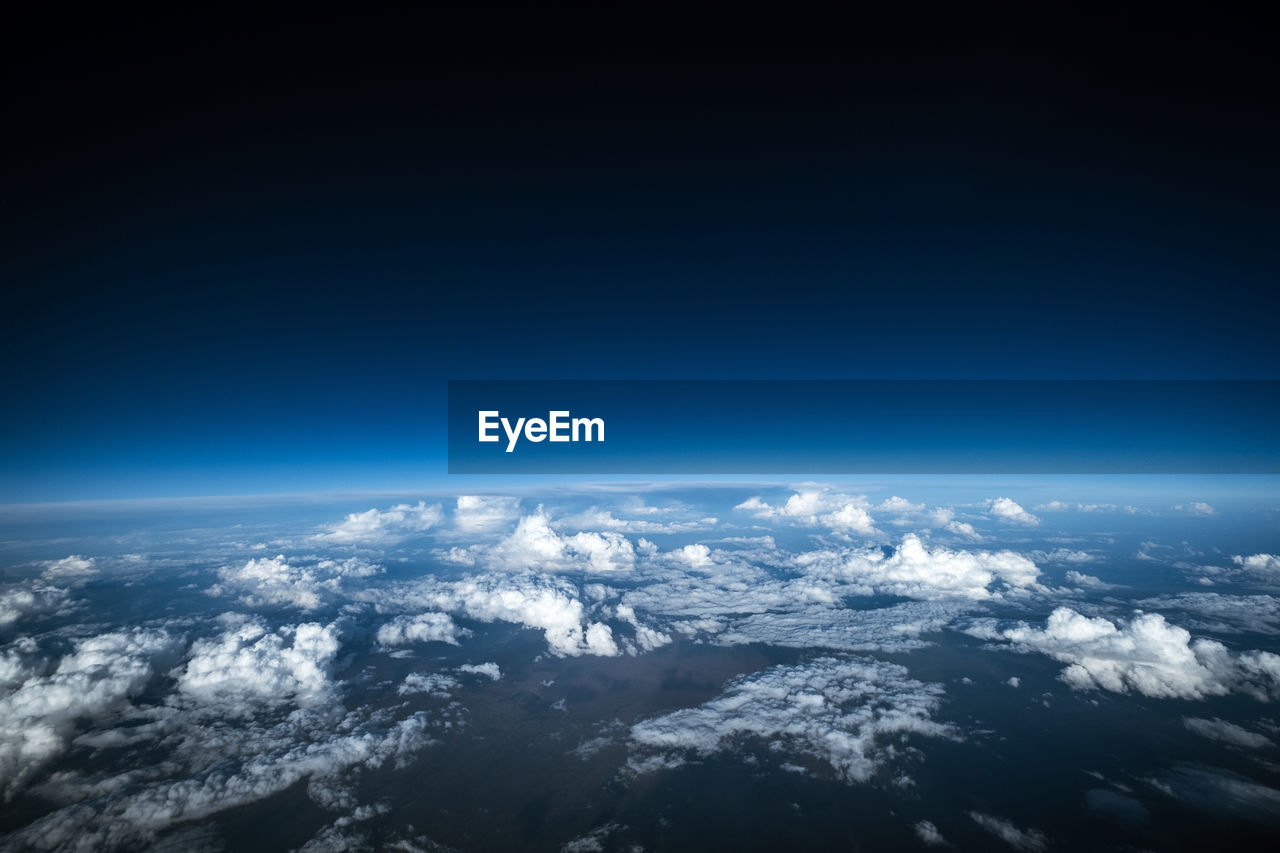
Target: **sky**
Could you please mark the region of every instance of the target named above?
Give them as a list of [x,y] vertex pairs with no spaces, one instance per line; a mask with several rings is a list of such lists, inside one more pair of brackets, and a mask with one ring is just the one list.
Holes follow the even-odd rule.
[[636,7],[606,14],[457,12],[393,18],[225,19],[17,19],[4,38],[8,111],[0,269],[8,294],[0,322],[0,502],[400,487],[445,482],[445,385],[449,379],[782,378],[1278,379],[1274,326],[1279,127],[1272,105],[1273,52],[1249,21],[1173,13],[999,10],[785,19],[664,14]]

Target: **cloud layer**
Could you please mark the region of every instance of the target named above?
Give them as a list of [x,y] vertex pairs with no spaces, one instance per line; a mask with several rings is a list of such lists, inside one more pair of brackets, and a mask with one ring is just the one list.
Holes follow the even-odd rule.
[[867,781],[880,768],[902,753],[897,744],[905,734],[950,738],[953,729],[932,719],[943,694],[941,687],[911,679],[904,667],[870,659],[825,657],[795,666],[779,666],[732,681],[721,696],[698,707],[681,710],[634,725],[629,735],[639,753],[674,753],[677,761],[684,752],[703,756],[736,745],[744,736],[779,741],[789,750],[818,758],[830,765],[840,779],[857,782]]

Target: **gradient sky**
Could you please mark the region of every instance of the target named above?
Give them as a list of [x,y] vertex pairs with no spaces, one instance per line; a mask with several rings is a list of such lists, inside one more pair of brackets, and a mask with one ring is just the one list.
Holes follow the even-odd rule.
[[1109,10],[1103,13],[1016,11],[776,20],[667,17],[639,8],[606,16],[481,14],[366,20],[19,20],[5,36],[8,130],[0,271],[9,291],[0,320],[4,417],[0,421],[0,501],[388,487],[444,476],[444,383],[451,378],[1279,378],[1280,336],[1275,335],[1280,125],[1273,108],[1274,50],[1250,22]]

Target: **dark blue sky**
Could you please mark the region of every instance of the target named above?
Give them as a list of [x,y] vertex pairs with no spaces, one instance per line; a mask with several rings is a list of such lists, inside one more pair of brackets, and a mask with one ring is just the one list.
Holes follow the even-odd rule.
[[457,378],[1278,378],[1275,321],[1280,132],[1269,83],[1278,69],[1262,29],[1247,19],[1153,18],[1138,12],[981,12],[786,20],[666,17],[641,9],[609,16],[481,14],[366,20],[24,20],[6,36],[8,122],[2,264],[8,292],[0,333],[4,370],[0,500],[380,486],[391,472],[443,473],[444,380]]

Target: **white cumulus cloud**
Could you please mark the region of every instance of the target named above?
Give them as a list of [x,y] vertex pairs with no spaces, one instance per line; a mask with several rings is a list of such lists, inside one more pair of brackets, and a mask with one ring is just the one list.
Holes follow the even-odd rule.
[[301,706],[317,704],[329,698],[329,671],[339,648],[336,626],[305,623],[270,631],[262,621],[229,616],[230,626],[215,638],[197,640],[191,648],[189,660],[176,676],[180,693],[202,704],[218,705],[231,715],[250,715],[256,706],[291,701]]
[[970,523],[957,521],[949,521],[945,524],[944,529],[953,534],[973,542],[980,542],[983,538]]
[[1088,618],[1065,606],[1052,612],[1043,629],[1020,622],[1012,627],[1001,628],[992,620],[978,620],[967,632],[984,639],[1009,641],[1022,651],[1036,651],[1068,664],[1059,677],[1075,690],[1102,689],[1119,693],[1134,691],[1150,697],[1197,699],[1240,691],[1263,702],[1280,695],[1280,655],[1262,651],[1231,653],[1223,644],[1207,639],[1193,639],[1187,630],[1167,623],[1163,615],[1138,613],[1131,621],[1117,625],[1102,617]]
[[369,592],[365,595],[383,610],[439,611],[458,614],[484,622],[502,621],[542,630],[552,653],[563,656],[591,655],[615,656],[621,653],[610,627],[602,622],[590,620],[575,587],[565,579],[529,572],[513,573],[489,573],[452,581],[426,578],[408,585]]
[[424,613],[410,616],[401,616],[381,626],[377,633],[377,641],[384,646],[405,645],[417,642],[443,642],[458,646],[460,638],[471,635],[470,631],[457,625],[447,613]]
[[822,526],[837,532],[858,534],[870,536],[879,534],[874,525],[874,520],[869,513],[865,497],[840,494],[819,487],[794,492],[781,506],[770,505],[757,495],[735,506],[735,510],[748,512],[758,518],[787,520],[795,524],[814,527]]
[[271,558],[254,558],[242,565],[223,567],[216,572],[220,582],[207,591],[213,596],[236,596],[241,603],[252,607],[271,606],[284,606],[313,611],[341,594],[344,583],[352,579],[372,577],[384,571],[382,567],[354,558],[339,561],[328,559],[292,560],[281,554]]
[[636,561],[636,550],[630,540],[616,532],[582,532],[572,535],[562,535],[553,528],[550,516],[540,508],[534,514],[522,517],[511,534],[492,545],[475,545],[465,549],[455,548],[443,555],[448,560],[464,565],[510,570],[616,572],[632,569]]
[[988,501],[988,510],[992,516],[1002,521],[1032,526],[1039,525],[1039,518],[1025,510],[1022,506],[1011,499],[1006,497],[999,497]]
[[897,548],[888,556],[879,548],[808,552],[794,557],[794,564],[804,575],[836,579],[864,584],[879,593],[922,599],[963,598],[978,600],[1002,597],[1003,593],[1024,591],[1036,584],[1039,572],[1033,561],[1011,551],[977,551],[955,550],[944,547],[928,548],[916,534],[906,534]]
[[481,675],[496,681],[502,679],[502,674],[499,665],[493,661],[480,664],[465,664],[458,667],[458,671],[466,673]]
[[1236,555],[1231,558],[1235,564],[1248,571],[1261,575],[1280,574],[1280,556],[1270,554],[1260,553],[1246,556]]
[[886,499],[876,507],[884,512],[909,513],[922,512],[926,506],[922,503],[917,504],[898,496],[893,496]]
[[348,514],[343,521],[333,526],[328,533],[320,534],[318,538],[337,543],[385,543],[426,531],[439,524],[443,517],[443,511],[440,505],[428,505],[422,500],[415,505],[397,504],[386,510],[370,509],[363,512]]
[[1068,570],[1065,575],[1067,582],[1079,588],[1102,590],[1113,588],[1115,585],[1107,583],[1096,577],[1091,575],[1085,574],[1075,570]]

